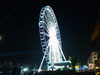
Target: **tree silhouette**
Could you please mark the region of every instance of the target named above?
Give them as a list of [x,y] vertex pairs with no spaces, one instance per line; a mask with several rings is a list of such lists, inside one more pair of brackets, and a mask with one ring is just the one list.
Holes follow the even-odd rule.
[[75,65],[77,65],[78,61],[79,61],[76,56],[69,56],[69,60],[71,61],[71,65],[73,69],[75,69]]

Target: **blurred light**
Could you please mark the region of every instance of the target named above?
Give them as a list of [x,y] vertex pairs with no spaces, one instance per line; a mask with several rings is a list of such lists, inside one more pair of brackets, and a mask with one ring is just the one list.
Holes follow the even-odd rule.
[[82,66],[80,66],[79,69],[84,69],[84,67]]
[[0,40],[2,40],[2,36],[0,36]]
[[74,68],[70,67],[68,68],[71,70]]
[[86,65],[83,66],[85,69],[89,67]]
[[78,70],[79,70],[79,66],[75,66],[75,69]]
[[97,67],[96,65],[96,69],[99,69],[98,65]]
[[96,75],[99,75],[100,73],[100,72],[96,72]]
[[69,68],[69,65],[67,65],[67,68]]
[[30,69],[27,67],[22,69],[24,70],[22,71],[26,72]]

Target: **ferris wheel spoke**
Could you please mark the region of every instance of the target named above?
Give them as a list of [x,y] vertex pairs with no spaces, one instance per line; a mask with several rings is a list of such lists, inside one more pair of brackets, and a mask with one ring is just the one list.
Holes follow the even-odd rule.
[[47,12],[45,12],[45,16],[44,16],[47,22],[49,22],[49,20],[47,16]]
[[49,41],[48,43],[49,39],[47,42],[46,40],[46,44],[45,53],[49,52],[48,51],[49,45]]
[[[48,25],[49,22],[50,22],[47,16],[47,12],[44,17],[45,17],[45,19]],[[46,25],[47,26],[47,25]],[[48,28],[48,27],[47,27]]]
[[63,57],[66,62],[66,59],[62,51],[61,45],[58,43],[58,46]]
[[47,26],[44,26],[44,30],[48,33],[49,33]]
[[44,35],[48,37],[50,36],[48,34],[44,32]]
[[49,41],[48,43],[49,39],[47,42],[47,46],[46,49],[48,49],[49,45]]

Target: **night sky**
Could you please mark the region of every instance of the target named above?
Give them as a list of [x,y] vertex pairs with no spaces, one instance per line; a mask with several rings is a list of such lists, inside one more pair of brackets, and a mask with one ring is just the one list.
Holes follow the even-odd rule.
[[73,0],[74,1],[70,0],[66,1],[67,0],[0,0],[0,36],[2,36],[2,40],[0,42],[0,62],[10,61],[28,64],[35,64],[33,63],[39,64],[42,59],[43,54],[40,42],[39,29],[38,23],[39,21],[39,17],[40,11],[43,6],[50,5],[54,11],[57,18],[61,34],[62,45],[62,49],[64,53],[66,58],[71,55],[73,56],[77,56],[77,57],[81,62],[86,63],[89,56],[92,50],[91,51],[90,45],[91,35],[93,31],[94,27],[96,23],[96,18],[98,14],[99,2],[99,0],[98,1],[96,0],[93,1],[89,0],[79,0],[81,1]]

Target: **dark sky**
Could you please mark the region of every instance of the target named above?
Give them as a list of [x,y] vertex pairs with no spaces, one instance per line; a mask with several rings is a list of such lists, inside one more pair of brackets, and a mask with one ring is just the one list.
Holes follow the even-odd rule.
[[54,11],[57,18],[61,34],[62,45],[63,51],[65,55],[66,58],[71,55],[77,56],[78,60],[79,58],[81,62],[86,63],[88,58],[91,51],[90,46],[90,40],[92,32],[94,28],[96,22],[96,18],[98,14],[99,2],[99,0],[98,1],[96,0],[93,1],[89,0],[79,0],[81,1],[73,0],[67,0],[69,1],[63,0],[0,0],[0,34],[3,38],[0,42],[0,62],[9,61],[25,63],[33,64],[35,63],[40,64],[40,62],[42,59],[43,54],[40,42],[39,33],[39,26],[38,28],[39,17],[40,11],[43,6],[50,5]]

